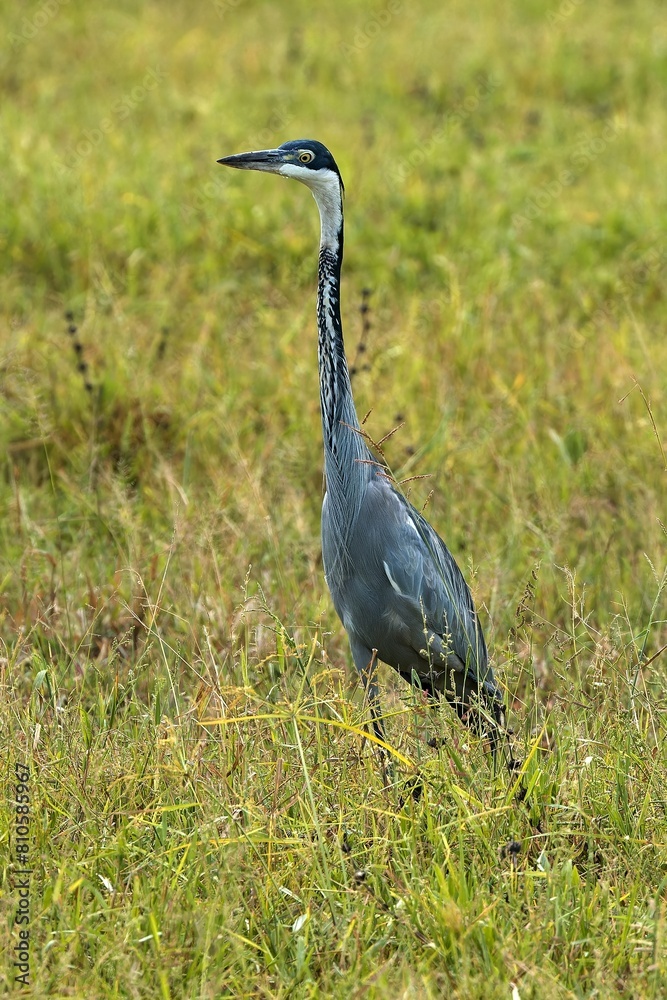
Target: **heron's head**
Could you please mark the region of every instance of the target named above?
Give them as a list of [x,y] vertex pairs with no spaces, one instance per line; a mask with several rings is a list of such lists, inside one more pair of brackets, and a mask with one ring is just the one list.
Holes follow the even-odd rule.
[[240,170],[262,170],[271,174],[279,174],[283,177],[290,177],[312,188],[324,182],[334,180],[342,187],[343,183],[336,162],[326,146],[314,139],[292,139],[276,149],[261,149],[252,153],[237,153],[233,156],[224,156],[217,162],[229,167],[236,167]]
[[319,208],[322,230],[321,245],[334,248],[342,258],[343,204],[343,183],[336,162],[327,148],[318,141],[304,139],[286,142],[278,148],[237,154],[219,159],[219,163],[233,167],[274,173],[300,181],[310,188]]
[[333,156],[323,144],[314,140],[303,139],[285,142],[279,148],[237,154],[221,158],[216,162],[240,169],[247,169],[275,173],[288,178],[299,180],[313,190],[333,186],[338,190],[343,188],[341,176]]

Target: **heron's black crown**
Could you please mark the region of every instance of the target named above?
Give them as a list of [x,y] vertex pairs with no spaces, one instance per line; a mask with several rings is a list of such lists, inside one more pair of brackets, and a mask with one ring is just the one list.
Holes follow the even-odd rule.
[[[339,178],[342,188],[343,184],[339,169],[334,158],[328,148],[318,141],[309,139],[299,139],[285,142],[278,148],[282,151],[294,154],[294,162],[314,171],[329,169],[335,172]],[[313,154],[313,158],[309,162],[299,156],[302,151],[307,151]]]

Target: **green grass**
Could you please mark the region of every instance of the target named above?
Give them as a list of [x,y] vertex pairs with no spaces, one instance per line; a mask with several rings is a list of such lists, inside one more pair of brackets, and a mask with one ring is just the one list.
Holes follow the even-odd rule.
[[[2,752],[0,982],[11,990],[17,913],[15,764],[30,765],[30,995],[37,997],[459,997],[463,1000],[663,997],[667,978],[667,668],[665,503],[667,200],[665,185],[667,35],[661,3],[447,3],[336,4],[320,10],[305,3],[103,4],[74,1],[3,9],[0,247],[0,748]],[[223,171],[216,157],[301,136],[318,137],[335,151],[348,190],[343,309],[358,405],[375,440],[405,420],[386,446],[389,461],[412,494],[449,544],[473,587],[499,677],[506,688],[528,793],[524,800],[447,708],[431,710],[386,667],[380,672],[394,767],[385,772],[365,731],[366,711],[323,579],[318,538],[322,482],[314,320],[317,214],[306,191],[272,178]],[[370,330],[358,309],[369,287]]]

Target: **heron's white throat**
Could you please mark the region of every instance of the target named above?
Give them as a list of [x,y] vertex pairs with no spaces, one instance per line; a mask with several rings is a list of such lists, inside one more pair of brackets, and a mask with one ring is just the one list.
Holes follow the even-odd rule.
[[300,181],[310,188],[318,206],[321,222],[321,245],[333,249],[339,250],[340,235],[343,219],[342,194],[340,180],[336,172],[328,168],[315,171],[296,164],[283,164],[279,171],[280,175]]

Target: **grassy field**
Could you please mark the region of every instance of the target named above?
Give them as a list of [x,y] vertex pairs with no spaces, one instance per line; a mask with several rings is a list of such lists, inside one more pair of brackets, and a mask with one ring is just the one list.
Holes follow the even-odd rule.
[[[2,753],[0,984],[36,997],[191,998],[660,998],[667,995],[667,548],[666,525],[667,30],[660,2],[436,0],[271,4],[245,0],[187,4],[31,0],[3,8],[0,251],[0,749]],[[323,579],[319,538],[322,474],[314,306],[318,213],[306,190],[275,178],[224,171],[217,157],[305,136],[324,140],[338,160],[348,189],[343,314],[358,406],[375,440],[405,422],[385,446],[388,460],[408,491],[447,541],[472,585],[499,678],[507,691],[526,797],[446,708],[432,710],[387,668],[380,672],[394,767],[385,771],[365,730],[366,710]]]

